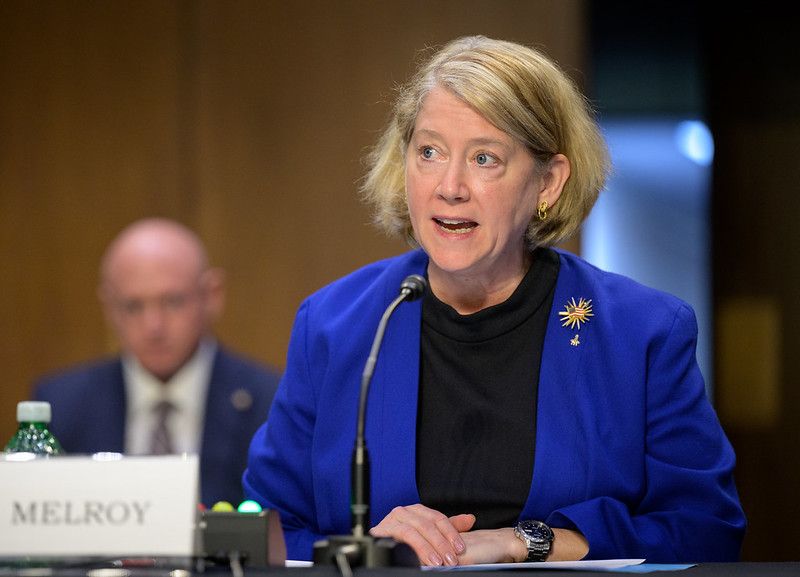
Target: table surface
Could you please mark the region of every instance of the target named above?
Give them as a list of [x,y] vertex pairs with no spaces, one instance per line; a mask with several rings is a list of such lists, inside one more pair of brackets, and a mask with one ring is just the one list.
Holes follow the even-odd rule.
[[[154,567],[115,567],[107,561],[84,562],[64,560],[52,563],[40,563],[0,560],[0,577],[187,577],[203,575],[221,576],[233,574],[228,567],[217,565],[200,567],[188,561],[161,561]],[[736,563],[703,563],[681,570],[669,570],[669,566],[646,564],[638,567],[616,571],[540,570],[533,569],[490,571],[473,570],[456,572],[468,577],[501,577],[505,574],[556,577],[606,577],[612,575],[648,574],[657,577],[679,576],[685,577],[767,577],[800,576],[800,562],[740,562]],[[252,567],[244,566],[244,577],[338,577],[340,572],[333,566],[299,567]],[[424,571],[412,568],[355,568],[354,573],[361,577],[433,577],[442,573],[453,573],[453,571]]]

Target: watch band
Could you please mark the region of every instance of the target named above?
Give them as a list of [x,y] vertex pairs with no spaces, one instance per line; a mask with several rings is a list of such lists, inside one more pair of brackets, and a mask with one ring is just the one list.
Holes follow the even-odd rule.
[[543,522],[535,520],[524,520],[519,522],[515,528],[515,535],[522,540],[526,546],[528,553],[525,561],[530,562],[545,561],[549,555],[554,538],[554,534],[551,528]]

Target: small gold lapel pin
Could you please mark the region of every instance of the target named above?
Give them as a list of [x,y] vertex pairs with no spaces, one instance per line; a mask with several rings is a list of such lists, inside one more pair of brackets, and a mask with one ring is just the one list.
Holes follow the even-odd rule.
[[[594,314],[592,308],[591,299],[579,298],[577,304],[574,297],[569,300],[565,306],[565,310],[558,313],[563,327],[580,330],[582,323],[587,323]],[[576,347],[581,344],[578,333],[570,340],[570,344]]]
[[574,297],[565,305],[565,310],[558,313],[562,318],[562,326],[580,330],[581,323],[585,323],[594,315],[592,311],[591,299],[587,300],[581,297],[576,304]]

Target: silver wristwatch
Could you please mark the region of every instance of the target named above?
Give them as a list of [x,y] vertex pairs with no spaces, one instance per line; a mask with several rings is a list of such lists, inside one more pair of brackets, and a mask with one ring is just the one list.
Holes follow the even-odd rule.
[[525,561],[529,562],[536,561],[544,561],[549,555],[554,538],[554,534],[551,528],[543,522],[534,520],[524,520],[519,522],[515,528],[515,535],[525,543],[528,553]]

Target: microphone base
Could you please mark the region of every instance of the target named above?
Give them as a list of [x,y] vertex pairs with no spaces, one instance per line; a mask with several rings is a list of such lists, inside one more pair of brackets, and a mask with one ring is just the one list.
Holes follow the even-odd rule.
[[313,548],[313,561],[315,565],[338,565],[337,556],[344,556],[347,560],[350,567],[365,567],[369,568],[386,567],[420,567],[420,560],[409,545],[387,538],[375,538],[370,536],[358,537],[350,535],[335,535],[316,542]]

